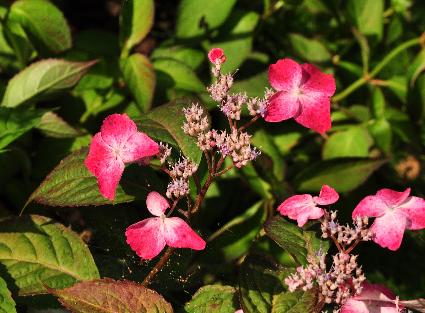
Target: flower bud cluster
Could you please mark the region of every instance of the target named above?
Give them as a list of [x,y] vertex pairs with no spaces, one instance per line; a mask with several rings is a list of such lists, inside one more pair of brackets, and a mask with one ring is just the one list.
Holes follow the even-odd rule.
[[220,75],[217,80],[217,81],[207,88],[207,90],[210,94],[211,97],[214,101],[221,102],[226,98],[229,92],[229,91],[233,84],[233,77],[230,73],[225,75]]
[[228,118],[235,120],[240,120],[241,113],[243,104],[247,102],[248,97],[243,93],[236,93],[238,94],[234,94],[227,96],[226,100],[221,104],[220,109]]
[[178,178],[180,179],[174,179],[169,183],[167,187],[166,196],[171,199],[171,198],[175,198],[177,199],[185,196],[189,194],[189,185],[188,181],[182,178]]
[[336,239],[338,243],[342,245],[343,247],[347,247],[357,241],[368,241],[372,239],[372,233],[368,227],[369,222],[368,217],[358,217],[353,221],[354,225],[354,228],[347,225],[341,225],[336,221],[337,211],[332,211],[331,214],[325,214],[321,224],[322,238],[327,238],[331,236]]
[[340,305],[344,304],[349,298],[361,292],[361,285],[366,279],[361,268],[357,263],[357,256],[341,252],[333,256],[333,263],[329,271],[326,270],[325,255],[321,255],[318,257],[308,257],[309,266],[303,267],[298,267],[296,271],[285,279],[285,283],[288,287],[289,291],[293,292],[298,289],[307,290],[311,289],[316,282],[321,295],[325,303],[334,303]]
[[170,165],[169,174],[172,180],[168,185],[166,194],[168,198],[180,198],[189,194],[189,178],[196,172],[198,168],[197,164],[184,157],[174,164]]
[[203,133],[210,127],[208,117],[204,113],[203,108],[198,104],[193,104],[188,108],[184,108],[183,110],[185,117],[186,121],[183,126],[183,129],[185,133],[191,136],[197,136],[201,133]]
[[231,157],[235,166],[239,168],[246,165],[250,161],[254,160],[260,155],[260,151],[254,147],[251,147],[250,140],[251,136],[245,132],[240,132],[234,129],[230,134],[227,134],[222,142],[216,142],[217,147],[218,147],[221,154]]
[[168,157],[170,157],[172,149],[172,148],[167,145],[169,144],[165,144],[161,142],[159,144],[159,152],[158,157],[160,161],[161,164],[164,164],[166,161]]
[[273,89],[268,88],[267,87],[263,98],[254,97],[249,99],[247,102],[247,107],[250,115],[252,116],[259,115],[264,116],[266,109],[268,105],[269,99],[274,93]]

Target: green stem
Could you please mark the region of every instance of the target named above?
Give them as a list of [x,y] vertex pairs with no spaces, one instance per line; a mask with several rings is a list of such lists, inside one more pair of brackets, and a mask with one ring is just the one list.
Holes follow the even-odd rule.
[[380,62],[379,62],[367,76],[368,77],[362,77],[357,80],[350,85],[345,89],[333,97],[332,100],[334,103],[340,101],[365,84],[371,79],[375,77],[387,64],[399,54],[405,50],[413,46],[421,44],[423,40],[422,36],[417,38],[409,40],[401,44],[395,48]]

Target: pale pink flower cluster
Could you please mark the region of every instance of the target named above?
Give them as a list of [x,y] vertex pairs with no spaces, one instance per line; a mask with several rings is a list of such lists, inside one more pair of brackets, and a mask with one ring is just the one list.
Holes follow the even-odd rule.
[[326,270],[325,255],[321,255],[318,257],[308,257],[309,266],[303,267],[298,267],[296,271],[285,279],[285,283],[288,287],[289,291],[293,292],[297,289],[301,289],[305,291],[311,289],[316,282],[325,303],[335,303],[340,305],[345,303],[349,298],[361,292],[361,284],[366,280],[361,268],[357,263],[357,256],[343,253],[339,253],[333,256],[333,262],[329,271]]
[[169,174],[172,179],[172,181],[168,184],[166,194],[168,198],[174,198],[178,199],[189,194],[189,179],[198,169],[198,165],[195,163],[184,157],[176,162],[170,165]]
[[254,147],[251,147],[250,140],[251,136],[245,132],[238,132],[237,130],[233,130],[231,133],[226,135],[225,140],[221,144],[217,144],[219,150],[223,155],[231,157],[235,166],[239,168],[246,165],[250,161],[254,160],[260,155],[260,151]]
[[159,144],[159,150],[158,157],[160,161],[161,164],[164,164],[166,161],[171,155],[172,149],[168,144],[165,144],[161,142]]
[[197,136],[202,133],[203,133],[210,127],[208,117],[204,113],[203,108],[198,104],[193,104],[189,107],[183,109],[186,121],[183,126],[183,129],[185,133],[191,136]]

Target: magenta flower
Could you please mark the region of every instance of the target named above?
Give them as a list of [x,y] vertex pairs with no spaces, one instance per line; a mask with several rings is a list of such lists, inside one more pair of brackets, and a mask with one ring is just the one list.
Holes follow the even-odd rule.
[[271,85],[277,92],[269,99],[269,103],[264,113],[265,120],[269,122],[278,122],[292,118],[300,124],[304,126],[320,133],[324,133],[331,128],[330,107],[330,97],[335,93],[335,81],[332,75],[323,73],[313,65],[309,64],[299,64],[292,60],[285,58],[269,66],[269,80]]
[[360,216],[376,217],[371,227],[373,235],[373,240],[382,247],[395,251],[400,247],[405,229],[416,230],[425,228],[425,200],[421,198],[410,196],[410,187],[403,192],[399,192],[388,189],[382,189],[378,191],[376,195],[366,197],[357,205],[352,214],[353,219]]
[[363,283],[362,288],[363,288],[360,294],[349,299],[347,301],[341,308],[340,313],[396,313],[400,312],[403,306],[397,304],[396,296],[389,290],[383,286],[374,284]]
[[145,219],[128,227],[126,233],[127,242],[134,251],[143,259],[149,260],[157,256],[163,249],[167,245],[176,248],[190,248],[196,250],[203,250],[206,244],[204,240],[195,232],[191,229],[189,225],[179,217],[173,217],[169,218],[164,214],[169,205],[168,201],[157,192],[150,192],[147,197],[146,202],[147,207],[150,213],[157,217]]
[[211,63],[216,64],[221,64],[225,62],[226,61],[226,57],[224,53],[223,49],[219,48],[213,48],[209,51],[208,56],[208,57]]
[[281,215],[288,216],[290,219],[297,220],[298,226],[301,227],[306,223],[308,219],[318,219],[324,215],[324,210],[317,205],[327,205],[335,203],[339,198],[338,193],[331,187],[327,185],[323,185],[320,192],[319,197],[308,194],[296,195],[289,198],[279,205],[277,209],[281,214]]
[[102,195],[112,201],[115,197],[115,192],[125,167],[125,163],[136,162],[146,157],[156,155],[159,151],[158,144],[142,132],[138,132],[136,124],[125,114],[113,114],[104,119],[100,131],[92,139],[88,155],[85,160],[85,164],[88,169],[97,179],[100,191]]

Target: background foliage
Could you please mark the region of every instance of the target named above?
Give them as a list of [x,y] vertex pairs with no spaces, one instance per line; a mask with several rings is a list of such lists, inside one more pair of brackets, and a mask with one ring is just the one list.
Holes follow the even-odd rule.
[[[425,38],[425,2],[409,0],[257,0],[183,0],[179,1],[119,0],[94,1],[0,0],[0,219],[0,283],[0,312],[12,312],[16,300],[18,310],[33,312],[60,305],[50,296],[22,297],[29,294],[44,294],[51,288],[71,287],[75,282],[104,277],[142,281],[152,264],[141,262],[125,243],[124,230],[130,224],[147,216],[143,199],[149,189],[164,190],[167,180],[151,168],[132,166],[126,172],[113,206],[98,193],[95,179],[82,164],[91,135],[97,131],[104,117],[113,112],[125,112],[140,122],[140,129],[156,140],[168,142],[206,169],[196,145],[182,131],[181,107],[192,101],[199,101],[208,107],[214,124],[225,125],[205,90],[211,79],[206,53],[212,47],[223,47],[227,56],[224,71],[235,72],[238,81],[232,90],[260,96],[267,85],[267,66],[284,56],[315,64],[337,78],[337,93],[333,100],[333,129],[323,138],[291,122],[257,126],[253,141],[263,152],[261,158],[241,171],[232,171],[211,187],[204,207],[194,221],[208,242],[206,250],[200,253],[181,250],[169,263],[152,286],[178,310],[185,312],[212,312],[207,304],[217,303],[223,313],[239,309],[239,292],[245,311],[287,312],[289,303],[294,312],[304,312],[314,305],[313,295],[285,293],[281,284],[282,266],[293,266],[296,261],[303,263],[310,236],[308,232],[293,234],[292,240],[281,237],[291,231],[291,224],[279,224],[265,230],[284,250],[266,236],[262,226],[279,202],[292,193],[317,192],[325,182],[344,195],[336,208],[348,221],[355,203],[383,186],[400,190],[410,186],[416,196],[424,196],[425,178],[423,174],[425,139]],[[358,251],[369,280],[386,284],[404,299],[422,296],[425,289],[425,234],[408,233],[400,251],[390,252],[367,243]],[[57,294],[64,303],[89,286],[82,283]],[[98,299],[113,286],[112,280],[100,280]],[[170,311],[168,304],[159,299],[157,310]],[[269,257],[244,258],[249,254],[265,254]],[[23,206],[27,215],[17,218]],[[136,288],[129,282],[121,288]],[[79,259],[73,252],[85,255]]]

